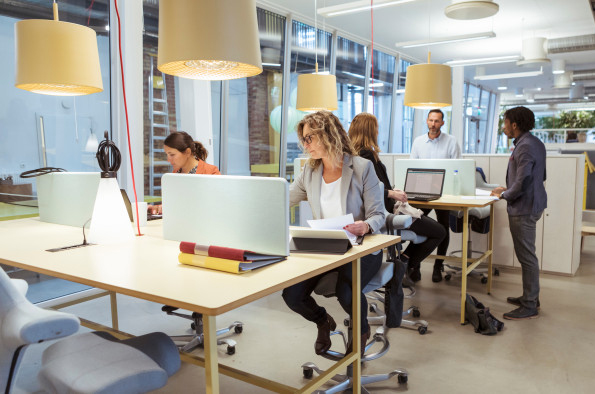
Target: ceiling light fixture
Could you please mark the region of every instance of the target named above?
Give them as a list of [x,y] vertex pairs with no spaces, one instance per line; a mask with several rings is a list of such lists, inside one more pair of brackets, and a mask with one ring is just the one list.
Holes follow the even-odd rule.
[[522,45],[522,59],[517,62],[518,66],[531,65],[544,63],[548,63],[551,61],[547,57],[547,39],[542,37],[531,37],[523,40]]
[[161,0],[159,7],[158,69],[164,73],[185,78],[204,80],[225,80],[249,77],[260,74],[262,70],[260,46],[255,0],[216,0]]
[[452,87],[451,69],[449,66],[440,64],[431,64],[431,54],[428,52],[428,63],[409,66],[406,71],[406,79],[404,101],[404,105],[415,108],[428,109],[444,107],[452,105]]
[[453,60],[443,63],[452,66],[465,66],[489,64],[508,63],[515,62],[520,59],[520,55],[506,55],[508,56],[490,57],[473,59],[461,60]]
[[517,97],[518,98],[523,97],[523,92],[522,88],[516,88],[515,91],[515,97]]
[[482,75],[477,75],[473,78],[476,80],[492,80],[506,78],[516,78],[531,77],[538,76],[543,74],[543,70],[542,66],[539,70],[523,72],[511,73],[500,74]]
[[19,21],[15,25],[16,70],[15,87],[41,94],[71,96],[91,94],[103,91],[96,33],[90,28],[77,24],[59,21],[58,14],[58,4],[53,2],[53,20],[45,20],[31,19]]
[[499,10],[499,5],[490,0],[476,1],[467,1],[453,0],[451,5],[447,6],[445,9],[445,15],[450,18],[460,20],[472,20],[486,18],[495,15]]
[[417,0],[378,0],[374,1],[372,6],[370,0],[360,0],[362,1],[357,1],[339,5],[326,7],[318,9],[317,13],[325,17],[330,17],[352,13],[367,11],[388,6],[398,5],[415,1]]
[[[309,74],[302,74],[298,75],[298,79],[296,109],[303,111],[312,112],[322,110],[334,111],[338,108],[336,76],[329,73],[318,73],[317,51],[315,53],[315,73]],[[317,50],[318,37],[317,21],[315,12],[314,41],[314,46]],[[315,11],[318,3],[314,0]]]
[[445,37],[441,38],[426,40],[420,40],[404,42],[399,42],[395,44],[396,47],[405,48],[410,48],[417,47],[434,45],[439,44],[444,44],[458,42],[491,38],[497,37],[494,32],[483,32],[481,33],[468,34],[462,35]]

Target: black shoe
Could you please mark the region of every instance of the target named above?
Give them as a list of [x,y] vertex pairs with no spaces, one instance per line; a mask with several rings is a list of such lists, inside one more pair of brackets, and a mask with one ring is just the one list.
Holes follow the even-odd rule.
[[319,355],[325,353],[330,349],[331,345],[330,332],[336,330],[336,324],[334,320],[331,316],[327,314],[324,322],[320,324],[317,324],[318,331],[318,335],[315,344],[315,353]]
[[415,268],[413,268],[409,269],[408,275],[410,280],[414,282],[417,282],[421,280],[421,275],[419,267]]
[[[510,304],[518,306],[522,306],[520,300],[521,297],[507,297],[507,302]],[[537,309],[540,309],[540,302],[538,298],[536,304]]]
[[434,283],[440,282],[443,280],[442,275],[441,271],[442,271],[440,266],[434,266],[432,276],[432,282],[436,282]]
[[522,306],[514,310],[503,314],[504,319],[512,320],[516,320],[531,319],[538,318],[538,313],[537,309],[529,309]]

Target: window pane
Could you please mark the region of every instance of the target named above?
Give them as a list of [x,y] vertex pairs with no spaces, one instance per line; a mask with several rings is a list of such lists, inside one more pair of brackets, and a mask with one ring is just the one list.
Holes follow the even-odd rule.
[[257,76],[229,81],[229,94],[225,110],[227,130],[227,140],[220,142],[227,145],[227,158],[226,173],[232,175],[279,176],[279,165],[281,117],[282,81],[285,17],[258,8],[257,12],[263,68],[263,72]]
[[392,106],[393,88],[393,83],[395,68],[395,57],[376,50],[373,51],[373,65],[370,78],[368,105],[368,112],[373,113],[378,118],[379,126],[379,131],[378,142],[381,152],[389,152],[389,132]]
[[477,153],[477,140],[479,135],[480,119],[480,99],[481,89],[475,85],[469,84],[467,96],[465,101],[464,124],[464,130],[463,153]]
[[103,87],[103,92],[82,96],[55,96],[38,94],[15,88],[15,35],[15,23],[22,19],[53,19],[52,2],[26,0],[0,4],[0,34],[5,55],[0,100],[3,110],[2,125],[0,133],[0,219],[17,215],[37,214],[35,197],[36,191],[35,179],[23,179],[18,176],[22,172],[48,166],[63,168],[68,171],[100,171],[95,156],[97,145],[96,141],[103,139],[104,131],[111,132],[110,115],[110,64],[109,41],[109,11],[105,4],[94,4],[90,13],[88,1],[73,0],[59,10],[60,20],[89,27],[96,32]]
[[338,109],[336,113],[347,131],[351,122],[355,116],[363,111],[363,96],[364,92],[366,69],[366,58],[368,54],[368,50],[365,46],[338,36],[337,42],[336,59],[336,74],[338,93]]
[[412,64],[411,62],[401,59],[399,61],[399,67],[398,84],[395,98],[397,101],[395,106],[396,110],[394,115],[393,134],[391,152],[396,153],[409,153],[411,149],[413,131],[414,113],[414,109],[403,104],[404,100],[406,73],[407,67]]

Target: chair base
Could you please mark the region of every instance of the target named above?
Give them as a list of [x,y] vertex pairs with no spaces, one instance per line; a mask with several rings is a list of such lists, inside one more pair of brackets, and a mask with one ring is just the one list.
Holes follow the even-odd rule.
[[[410,316],[414,318],[420,317],[420,312],[418,306],[411,306],[402,313],[403,318],[401,322],[401,327],[413,329],[417,329],[420,335],[423,335],[427,333],[428,326],[428,322],[424,320],[409,320],[404,318]],[[386,326],[386,315],[378,306],[377,302],[371,302],[369,305],[369,312],[377,315],[375,316],[368,316],[368,323],[371,325],[379,325]],[[371,292],[366,295],[367,298],[384,303],[384,296],[376,292]],[[414,288],[411,293],[415,294]]]
[[[191,315],[175,312],[178,308],[167,306],[163,306],[162,309],[166,314],[180,317],[194,321],[191,324],[192,334],[171,336],[170,337],[174,342],[180,351],[187,352],[204,345],[204,336],[202,320],[202,314],[194,312]],[[226,327],[222,328],[216,330],[217,341],[217,345],[227,345],[226,352],[229,356],[235,354],[236,341],[230,338],[218,338],[232,332],[236,334],[239,334],[243,332],[243,322],[236,321]]]
[[[406,369],[399,368],[387,373],[383,374],[365,375],[361,376],[361,393],[368,393],[364,386],[370,384],[391,379],[392,377],[397,376],[399,384],[405,384],[408,380],[408,373]],[[342,392],[353,387],[352,367],[348,366],[346,374],[337,374],[330,378],[338,384],[326,390],[318,390],[314,393],[323,394],[329,394]],[[374,353],[368,353],[361,361],[370,361],[380,357],[386,353],[390,346],[385,334],[384,326],[377,329],[372,339],[366,346],[366,354],[376,342],[382,343],[382,348]],[[317,365],[311,362],[305,362],[301,367],[304,378],[311,379],[314,372],[321,374],[325,371],[317,367]],[[344,358],[346,354],[330,350],[320,356],[336,361]],[[341,335],[346,350],[348,346],[348,339],[344,332],[340,331],[333,331],[330,335]]]
[[[460,277],[462,274],[462,268],[459,266],[443,263],[443,269],[445,273],[444,279],[447,281],[454,277]],[[480,278],[481,284],[487,284],[488,278],[488,268],[481,265],[472,271],[468,274],[473,277]],[[461,253],[461,249],[450,253],[451,257]],[[494,267],[494,275],[499,277],[499,269]],[[483,252],[474,250],[470,253],[474,253],[480,256],[484,253]]]

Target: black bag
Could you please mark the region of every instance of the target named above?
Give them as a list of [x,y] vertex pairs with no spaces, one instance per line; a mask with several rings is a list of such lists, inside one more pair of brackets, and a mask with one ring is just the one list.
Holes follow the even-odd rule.
[[494,335],[504,327],[504,323],[500,321],[492,315],[487,307],[486,307],[474,297],[470,294],[466,294],[465,311],[465,321],[471,323],[475,329],[475,333],[480,333],[484,335]]

